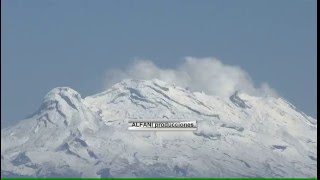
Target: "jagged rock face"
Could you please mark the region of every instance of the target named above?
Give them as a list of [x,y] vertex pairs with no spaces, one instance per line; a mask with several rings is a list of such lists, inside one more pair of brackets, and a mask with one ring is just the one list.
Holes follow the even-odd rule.
[[[46,95],[40,108],[29,118],[12,127],[1,130],[1,176],[73,177],[223,177],[316,177],[317,159],[317,121],[299,111],[293,106],[281,98],[267,97],[257,97],[238,92],[229,97],[208,96],[202,93],[194,92],[157,80],[148,81],[138,80],[123,80],[106,91],[83,99],[78,93],[70,88],[55,88]],[[140,119],[195,119],[198,123],[198,130],[185,132],[151,132],[127,131],[128,119]]]

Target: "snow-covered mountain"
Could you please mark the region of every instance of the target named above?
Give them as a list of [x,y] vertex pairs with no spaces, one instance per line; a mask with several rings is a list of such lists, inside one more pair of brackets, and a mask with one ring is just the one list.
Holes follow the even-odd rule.
[[[70,88],[64,87],[55,88],[46,95],[38,111],[26,119],[14,126],[1,130],[1,176],[70,177],[217,177],[317,177],[317,120],[304,114],[282,98],[266,97],[257,97],[238,92],[229,97],[210,96],[203,93],[189,91],[183,88],[157,80],[123,80],[106,91],[86,98],[81,98],[80,94]],[[141,119],[195,119],[198,123],[198,131],[127,131],[128,119]]]

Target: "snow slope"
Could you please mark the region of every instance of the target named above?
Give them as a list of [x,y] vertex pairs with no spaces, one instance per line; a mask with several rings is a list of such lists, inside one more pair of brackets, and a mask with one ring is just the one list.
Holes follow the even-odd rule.
[[[31,116],[12,127],[1,130],[1,176],[73,177],[221,177],[316,177],[317,161],[317,120],[304,114],[282,98],[266,97],[257,97],[238,92],[227,98],[207,95],[203,93],[189,91],[183,88],[157,80],[146,81],[126,79],[116,84],[107,91],[82,99],[80,94],[70,88],[62,87],[51,90],[45,97],[38,111]],[[147,119],[195,119],[198,123],[198,131],[173,131],[169,132],[157,131],[127,131],[129,119]]]

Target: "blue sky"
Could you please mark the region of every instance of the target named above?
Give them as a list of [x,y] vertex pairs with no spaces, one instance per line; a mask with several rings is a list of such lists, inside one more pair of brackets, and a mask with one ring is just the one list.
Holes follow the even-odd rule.
[[103,91],[106,70],[112,68],[121,68],[128,65],[135,58],[143,58],[152,59],[155,64],[162,68],[171,68],[180,64],[185,56],[204,57],[216,57],[226,64],[239,66],[248,73],[256,84],[266,82],[282,96],[309,115],[316,117],[316,62],[316,36],[316,0],[240,0],[173,0],[152,1],[142,0],[128,1],[116,0],[66,0],[3,0],[1,5],[1,49],[1,117],[2,125],[6,126],[15,123],[35,111],[39,106],[44,95],[51,89],[58,86],[68,86],[78,91],[83,97]]

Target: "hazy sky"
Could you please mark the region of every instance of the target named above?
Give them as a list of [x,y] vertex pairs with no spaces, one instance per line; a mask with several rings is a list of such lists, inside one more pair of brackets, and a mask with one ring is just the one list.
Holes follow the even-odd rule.
[[316,36],[316,0],[209,0],[165,0],[159,1],[137,0],[65,0],[2,0],[1,5],[1,119],[3,126],[12,124],[32,113],[38,108],[44,95],[51,89],[58,86],[68,86],[76,90],[84,97],[102,91],[105,87],[107,69],[121,69],[131,64],[133,59],[149,59],[159,68],[175,68],[184,63],[184,56],[201,57],[214,57],[219,59],[221,63],[240,67],[251,76],[252,81],[257,85],[266,82],[282,96],[309,115],[316,117],[316,62]]

